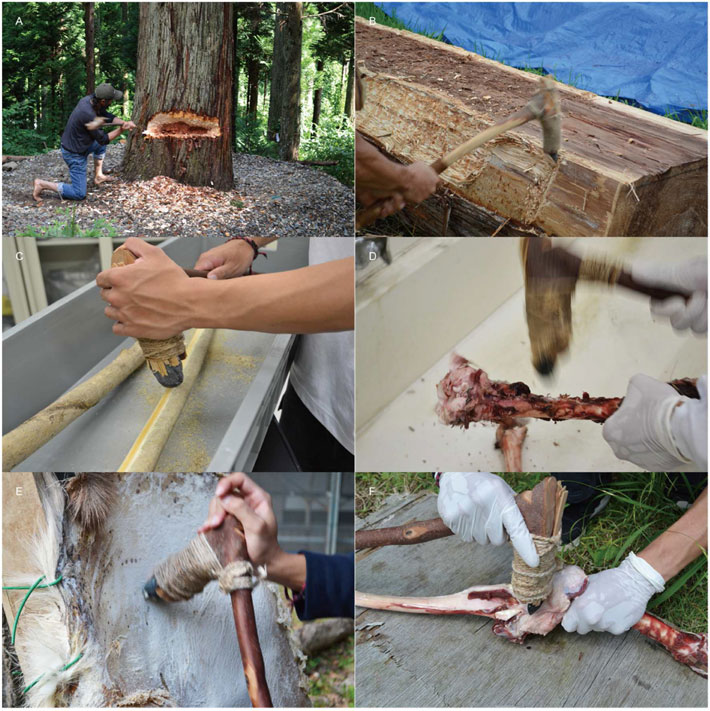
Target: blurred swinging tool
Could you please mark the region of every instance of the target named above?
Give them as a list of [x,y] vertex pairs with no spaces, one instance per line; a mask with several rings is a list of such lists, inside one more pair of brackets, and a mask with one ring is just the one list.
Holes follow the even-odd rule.
[[[185,358],[186,349],[182,333],[168,339],[158,340],[144,338],[138,339],[139,343],[149,367],[158,382],[163,386],[169,388],[179,386],[183,381],[183,370],[181,361]],[[122,245],[113,252],[111,267],[119,267],[133,264],[136,260],[135,255]],[[207,272],[188,269],[183,270],[191,277],[207,277]]]
[[[556,162],[561,141],[561,118],[559,96],[554,80],[548,76],[540,78],[541,88],[522,109],[480,133],[462,144],[449,153],[433,162],[430,166],[439,174],[478,147],[501,134],[533,120],[540,120],[543,136],[543,151]],[[382,207],[382,203],[376,203],[357,212],[356,227],[360,229],[374,222],[378,217]]]
[[557,356],[568,348],[572,331],[572,314],[571,299],[578,280],[592,281],[625,288],[661,300],[674,296],[689,297],[689,292],[647,286],[633,279],[630,273],[622,264],[599,257],[580,257],[559,246],[553,246],[553,241],[547,237],[521,238],[521,255],[523,266],[525,286],[525,306],[534,367],[542,375],[552,374]]
[[175,602],[189,599],[203,590],[211,580],[217,580],[222,591],[230,595],[236,630],[249,697],[254,707],[273,707],[266,679],[264,663],[256,626],[252,596],[252,589],[261,577],[265,577],[266,571],[262,569],[254,570],[249,559],[242,524],[229,513],[220,527],[197,535],[186,548],[172,555],[156,566],[153,577],[144,585],[144,597],[150,601]]

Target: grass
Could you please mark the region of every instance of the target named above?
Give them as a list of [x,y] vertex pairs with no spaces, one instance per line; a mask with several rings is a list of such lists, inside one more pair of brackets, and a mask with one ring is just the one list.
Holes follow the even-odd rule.
[[308,678],[309,686],[308,695],[314,707],[353,707],[355,699],[355,688],[353,683],[354,657],[354,636],[352,635],[345,640],[327,649],[308,659],[306,663],[306,674]]
[[[682,513],[667,495],[668,475],[664,473],[617,474],[611,483],[600,488],[598,496],[609,495],[611,499],[605,510],[590,522],[577,547],[566,550],[559,555],[564,563],[579,565],[589,574],[617,565],[630,551],[639,552],[678,519]],[[665,591],[651,599],[648,610],[689,631],[700,632],[708,630],[707,615],[707,553],[703,554],[667,583]],[[437,490],[431,473],[357,473],[356,478],[356,512],[362,517],[378,509],[386,497],[392,493],[413,494]],[[541,473],[500,474],[516,492],[531,488],[547,474]]]
[[[374,18],[378,24],[419,34],[438,41],[443,41],[445,26],[438,32],[423,31],[419,25],[410,25],[405,21],[400,19],[394,11],[391,17],[373,3],[357,3],[356,5],[356,14],[361,17],[368,18]],[[566,78],[560,77],[554,67],[550,72],[541,67],[532,66],[526,63],[523,67],[517,67],[523,71],[541,76],[550,75],[558,82],[578,88],[582,75],[574,72],[570,69]],[[664,113],[665,117],[679,122],[686,123],[701,129],[708,130],[708,110],[689,111],[689,120],[677,113],[668,110]],[[480,43],[475,42],[470,51],[488,59],[507,65],[501,58],[500,52],[491,53]],[[636,101],[621,98],[617,92],[618,95],[605,97],[651,112]]]
[[395,11],[391,16],[387,14],[373,3],[363,2],[356,2],[356,15],[367,19],[374,18],[376,23],[382,25],[398,29],[402,29],[422,35],[434,40],[443,41],[445,26],[439,32],[432,32],[423,30],[419,24],[410,25],[399,18]]

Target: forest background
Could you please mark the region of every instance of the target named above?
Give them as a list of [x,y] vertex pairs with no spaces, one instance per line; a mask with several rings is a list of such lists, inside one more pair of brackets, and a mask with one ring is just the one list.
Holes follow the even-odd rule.
[[[282,160],[298,159],[327,165],[315,165],[347,185],[353,185],[353,6],[348,3],[278,3],[300,14],[302,31],[300,78],[301,94],[298,109],[299,134],[288,146],[280,140],[279,129],[282,122],[280,94],[286,74],[294,68],[274,60],[277,3],[262,2],[233,4],[234,74],[233,148],[236,152],[256,154]],[[58,148],[65,123],[79,99],[92,92],[95,86],[106,81],[125,93],[122,111],[111,110],[128,119],[132,114],[135,89],[139,15],[139,3],[90,2],[24,3],[3,3],[3,154],[34,155]]]

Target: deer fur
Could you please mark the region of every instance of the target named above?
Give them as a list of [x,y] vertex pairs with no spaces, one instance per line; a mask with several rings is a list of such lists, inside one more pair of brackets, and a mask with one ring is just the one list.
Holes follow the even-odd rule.
[[78,473],[68,481],[65,487],[69,501],[69,509],[74,520],[81,528],[83,532],[90,533],[98,532],[109,515],[117,494],[115,474],[111,473]]

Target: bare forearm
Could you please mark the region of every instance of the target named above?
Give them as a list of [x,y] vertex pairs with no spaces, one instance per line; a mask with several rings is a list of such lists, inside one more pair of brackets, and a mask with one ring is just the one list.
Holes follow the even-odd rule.
[[292,554],[281,551],[272,560],[268,562],[266,567],[267,573],[267,579],[297,591],[302,589],[306,581],[306,575],[307,569],[305,556],[302,554]]
[[358,191],[368,191],[386,194],[405,188],[405,167],[385,157],[380,151],[356,132],[356,154],[357,158],[356,169],[356,182]]
[[655,568],[663,577],[667,581],[678,573],[686,566],[701,554],[703,550],[707,550],[707,490],[706,488],[693,505],[681,518],[638,554]]
[[119,126],[119,127],[112,131],[108,133],[108,137],[110,141],[113,140],[122,134],[123,130],[123,126]]
[[354,326],[354,259],[347,258],[326,263],[280,273],[257,275],[229,280],[191,280],[190,311],[186,327],[224,328],[275,333],[312,333],[351,330]]

